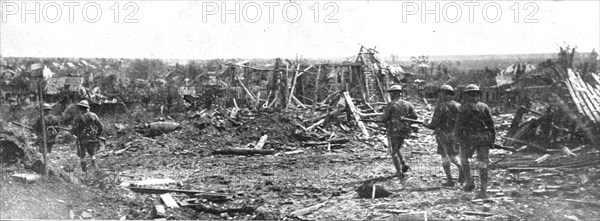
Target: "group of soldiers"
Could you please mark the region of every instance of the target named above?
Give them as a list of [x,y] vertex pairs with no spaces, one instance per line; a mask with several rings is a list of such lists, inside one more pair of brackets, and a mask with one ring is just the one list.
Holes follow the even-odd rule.
[[[455,165],[459,171],[458,183],[465,185],[461,188],[465,191],[472,191],[475,187],[470,171],[469,159],[477,152],[477,161],[474,166],[479,169],[481,185],[478,197],[485,197],[488,178],[487,168],[489,151],[495,140],[495,131],[490,109],[486,104],[478,101],[481,92],[478,86],[472,84],[465,87],[464,94],[464,101],[462,105],[453,100],[455,90],[449,85],[443,85],[439,91],[439,100],[430,123],[423,125],[433,130],[436,138],[437,146],[437,153],[441,155],[442,161],[442,166],[447,178],[444,186],[455,186],[451,171],[451,164]],[[392,160],[399,177],[403,177],[410,168],[407,164],[400,150],[404,142],[412,130],[409,119],[416,120],[418,117],[413,106],[402,98],[403,91],[401,85],[394,85],[388,89],[391,100],[387,105],[382,117],[382,122],[385,122],[392,156]],[[95,155],[100,146],[100,135],[105,128],[97,115],[90,111],[90,105],[85,99],[77,103],[80,113],[76,118],[70,132],[77,137],[77,153],[79,157],[82,171],[87,172],[87,166],[85,158],[87,152],[91,157],[92,167],[97,167]],[[51,152],[55,141],[59,122],[58,117],[50,114],[51,106],[44,103],[44,121],[46,128],[47,152]],[[33,127],[39,138],[42,138],[42,126],[40,117],[35,123]],[[40,139],[38,144],[42,153],[43,144]]]
[[[80,165],[83,172],[87,172],[86,154],[90,156],[91,160],[91,165],[93,168],[97,168],[96,159],[96,153],[99,149],[101,144],[100,136],[104,129],[104,126],[96,114],[90,111],[90,107],[87,100],[82,100],[77,103],[79,114],[74,120],[70,132],[76,137],[77,143],[77,155],[80,159]],[[44,152],[43,138],[44,124],[46,133],[46,153],[50,153],[55,142],[58,133],[60,121],[58,117],[51,114],[52,106],[46,103],[42,105],[43,113],[43,117],[37,119],[32,127],[38,138],[37,143],[40,153]],[[42,125],[42,118],[44,123]]]
[[[489,150],[495,141],[495,130],[490,109],[485,103],[477,101],[481,94],[478,85],[473,84],[465,86],[463,104],[453,101],[454,91],[450,85],[443,85],[438,92],[439,100],[430,123],[423,124],[428,128],[434,130],[437,146],[437,153],[442,157],[442,166],[448,180],[442,185],[449,186],[455,185],[451,172],[451,164],[455,165],[459,171],[458,183],[463,184],[462,190],[469,192],[476,188],[470,173],[471,167],[468,160],[477,152],[476,161],[474,167],[478,168],[481,181],[480,191],[477,195],[478,198],[485,198],[488,179],[487,166],[489,162]],[[399,177],[404,177],[409,168],[400,150],[405,139],[411,132],[410,122],[403,119],[417,119],[418,117],[412,105],[408,102],[402,99],[403,91],[401,85],[394,85],[388,89],[391,100],[386,106],[382,119],[386,125],[389,144],[391,148],[392,160]]]

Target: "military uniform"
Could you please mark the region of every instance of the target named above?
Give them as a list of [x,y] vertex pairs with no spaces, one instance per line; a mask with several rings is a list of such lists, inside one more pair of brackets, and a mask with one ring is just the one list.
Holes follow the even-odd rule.
[[38,151],[43,154],[43,136],[42,119],[43,119],[46,127],[46,139],[47,153],[50,153],[55,142],[56,137],[58,133],[59,120],[58,117],[51,115],[47,115],[42,118],[39,118],[36,120],[32,127],[34,132],[37,136],[36,144],[38,145]]
[[454,186],[450,164],[456,165],[459,170],[459,183],[464,182],[464,176],[458,158],[458,146],[455,141],[454,134],[456,119],[460,107],[459,103],[451,99],[454,94],[453,88],[449,85],[443,85],[439,91],[439,102],[435,109],[431,123],[424,125],[426,127],[434,130],[437,144],[437,153],[440,154],[442,161],[442,167],[446,175],[447,182],[442,184],[444,186]]
[[434,130],[434,134],[438,145],[437,149],[437,153],[444,156],[454,156],[458,155],[458,150],[456,146],[454,140],[454,132],[457,113],[459,112],[460,105],[458,102],[451,100],[452,101],[443,102],[439,103],[434,110],[434,114],[430,124],[424,126],[430,129]]
[[387,129],[388,141],[392,151],[392,159],[396,168],[398,173],[400,174],[407,171],[409,167],[406,164],[400,151],[404,140],[411,132],[410,123],[400,120],[403,118],[417,119],[418,117],[415,112],[413,106],[408,102],[401,99],[389,102],[386,107],[383,114],[382,120],[386,125]]
[[480,194],[476,197],[481,198],[485,197],[486,193],[488,177],[487,166],[489,162],[489,151],[495,139],[495,132],[494,125],[490,109],[485,103],[475,101],[476,96],[480,95],[479,88],[475,85],[469,85],[464,89],[467,95],[465,104],[462,104],[459,110],[455,130],[455,135],[460,147],[460,156],[464,175],[466,179],[466,183],[462,190],[467,191],[472,191],[475,187],[470,172],[470,167],[468,159],[472,157],[475,151],[477,151],[477,169],[478,167],[481,183],[481,189]]
[[[74,125],[72,131],[77,137],[79,144],[78,153],[77,153],[80,158],[84,158],[87,152],[91,156],[95,155],[99,148],[100,142],[99,137],[105,127],[103,125],[95,113],[89,111],[75,118]],[[85,135],[85,131],[86,127],[96,127],[96,136]]]
[[478,151],[477,159],[481,162],[489,163],[488,153],[489,155],[489,149],[495,139],[495,131],[490,109],[487,105],[481,102],[475,103],[468,103],[461,105],[457,119],[455,133],[457,141],[461,144],[461,154],[469,158],[473,156],[474,152]]
[[84,108],[84,112],[79,116],[75,118],[73,127],[71,132],[77,136],[78,144],[77,154],[80,158],[80,163],[83,171],[86,172],[87,170],[85,159],[86,153],[90,155],[92,160],[92,166],[96,167],[95,159],[96,161],[95,155],[98,150],[100,146],[100,135],[103,131],[104,127],[96,114],[89,111],[89,106],[88,102],[84,100],[77,104],[80,108]]

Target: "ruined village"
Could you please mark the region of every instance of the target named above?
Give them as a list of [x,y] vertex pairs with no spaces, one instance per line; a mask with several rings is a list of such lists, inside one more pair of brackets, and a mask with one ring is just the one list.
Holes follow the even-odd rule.
[[[426,56],[411,57],[409,61],[383,60],[376,47],[360,46],[355,54],[339,61],[276,58],[261,60],[228,59],[180,62],[154,59],[2,58],[0,78],[0,147],[1,179],[0,219],[57,219],[166,220],[179,219],[336,220],[593,220],[600,218],[600,86],[599,61],[597,52],[579,52],[575,46],[559,47],[551,57],[532,61],[504,61],[493,67],[481,61],[432,61]],[[447,187],[433,131],[417,123],[430,121],[438,101],[439,88],[449,84],[455,91],[454,100],[461,104],[468,84],[477,84],[482,92],[478,99],[490,107],[497,136],[490,152],[488,193],[486,198],[475,198],[475,192],[463,192],[460,185]],[[412,104],[418,116],[412,132],[401,149],[410,168],[404,177],[397,177],[389,152],[385,126],[378,122],[389,100],[388,87],[402,85],[404,99]],[[77,142],[70,131],[77,114],[75,106],[85,99],[104,125],[96,167],[83,172],[76,152]],[[31,126],[40,115],[41,101],[51,106],[50,113],[59,117],[60,125],[52,152],[39,151]],[[477,170],[473,169],[472,176],[476,186],[480,185]],[[453,166],[452,174],[458,178],[458,170]]]

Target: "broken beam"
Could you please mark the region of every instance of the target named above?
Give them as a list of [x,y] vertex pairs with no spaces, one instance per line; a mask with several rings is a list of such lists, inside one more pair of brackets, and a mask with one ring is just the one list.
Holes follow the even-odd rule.
[[352,99],[347,91],[343,93],[343,94],[347,104],[353,115],[358,125],[362,132],[365,137],[369,137],[369,134],[364,124],[361,120],[360,116],[357,109],[352,101]]

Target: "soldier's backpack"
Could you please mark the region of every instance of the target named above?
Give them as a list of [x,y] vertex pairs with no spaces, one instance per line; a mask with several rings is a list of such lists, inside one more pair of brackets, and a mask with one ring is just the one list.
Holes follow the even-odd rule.
[[443,129],[447,131],[453,131],[455,127],[456,122],[456,118],[459,110],[453,106],[448,105],[444,105],[444,109],[443,110],[446,114],[446,116],[444,118],[444,123],[442,126]]
[[98,129],[97,125],[93,124],[86,124],[84,127],[82,132],[80,136],[81,136],[81,141],[86,142],[91,142],[98,141]]
[[53,138],[57,136],[58,132],[57,128],[54,126],[47,126],[46,129],[46,136],[49,138]]

